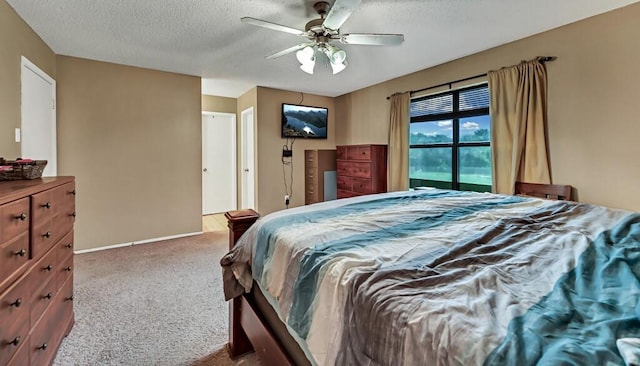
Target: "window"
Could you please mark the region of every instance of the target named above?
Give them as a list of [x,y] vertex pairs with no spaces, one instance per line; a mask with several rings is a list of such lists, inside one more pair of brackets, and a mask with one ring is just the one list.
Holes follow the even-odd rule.
[[489,112],[489,100],[488,85],[481,85],[418,98],[411,101],[410,106],[409,170],[410,188],[425,186],[447,189],[490,192],[492,184],[490,139],[491,123]]

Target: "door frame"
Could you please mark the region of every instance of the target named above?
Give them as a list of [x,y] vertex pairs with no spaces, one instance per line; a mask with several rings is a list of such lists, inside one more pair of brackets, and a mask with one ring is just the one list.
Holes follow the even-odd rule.
[[[234,199],[234,205],[233,210],[236,210],[238,206],[237,183],[237,159],[237,142],[236,144],[238,127],[237,124],[237,115],[233,113],[213,112],[207,111],[202,111],[202,117],[207,116],[218,116],[231,117],[235,128],[233,130],[233,139],[231,139],[231,144],[230,148],[232,152],[232,154],[235,158],[232,162],[232,171],[231,175],[232,183],[232,190],[231,194]],[[205,138],[206,134],[202,131],[202,148],[204,151]],[[204,216],[204,203],[203,201],[202,212]],[[201,175],[203,176],[205,172],[201,171]],[[204,160],[201,164],[204,165]],[[205,167],[201,167],[202,170]],[[204,190],[204,186],[202,189]]]
[[[52,95],[51,94],[52,103],[51,107],[52,129],[52,159],[46,163],[50,168],[53,176],[57,176],[57,128],[56,111],[57,107],[56,90],[56,81],[27,58],[22,55],[21,58],[21,88],[20,92],[21,104],[21,111],[20,132],[21,136],[24,129],[24,110],[26,107],[23,101],[24,97],[23,85],[24,83],[23,74],[26,68],[27,69],[35,74],[51,85],[51,89]],[[24,157],[23,145],[22,138],[20,140],[21,157]]]
[[[241,112],[241,137],[240,141],[241,149],[241,157],[240,180],[242,184],[240,198],[240,205],[242,209],[250,208],[257,209],[258,194],[256,181],[257,179],[257,158],[256,160],[257,147],[256,120],[253,106],[250,106]],[[249,205],[245,196],[245,189],[247,182],[243,170],[245,167],[247,146],[245,146],[246,136],[247,132],[245,127],[247,123],[246,119],[249,114],[251,115],[252,119],[251,127],[253,132],[253,142],[252,146],[253,158],[253,166],[251,167],[253,170],[253,196],[252,198],[253,204]]]

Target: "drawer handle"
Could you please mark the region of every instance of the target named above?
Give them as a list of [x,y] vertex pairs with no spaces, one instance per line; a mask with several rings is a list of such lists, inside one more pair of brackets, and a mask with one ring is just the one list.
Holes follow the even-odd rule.
[[52,293],[48,293],[42,297],[45,299],[51,299],[52,297]]
[[14,307],[18,308],[20,307],[22,303],[22,299],[20,298],[18,298],[18,299],[14,301],[14,302],[10,304],[10,306],[14,306]]
[[18,219],[22,221],[26,220],[27,219],[27,215],[24,213],[22,213],[18,216],[16,216],[16,219]]
[[42,269],[46,270],[44,271],[51,271],[53,267],[52,266],[50,263],[49,265],[48,265]]
[[48,345],[47,343],[43,343],[41,346],[37,347],[37,349],[42,350],[47,350],[45,349],[49,346]]
[[67,301],[72,301],[74,300],[74,296],[72,295],[66,298]]
[[68,216],[74,217],[75,219],[76,215],[76,212],[74,211]]
[[43,237],[48,238],[50,238],[52,235],[53,234],[49,231],[47,231],[44,235],[43,233]]
[[15,337],[12,341],[8,342],[8,344],[16,346],[20,343],[21,339],[20,337]]
[[24,249],[19,250],[21,251],[14,252],[14,255],[18,256],[23,257],[26,255],[26,250]]
[[51,206],[51,202],[48,202],[42,205],[43,208],[47,208],[47,209],[51,208],[52,204]]
[[70,266],[68,266],[64,268],[64,270],[70,272],[72,269],[72,267]]
[[76,190],[74,188],[73,190],[68,193],[75,196],[76,194]]
[[69,243],[65,245],[66,248],[71,249],[73,247],[73,243]]

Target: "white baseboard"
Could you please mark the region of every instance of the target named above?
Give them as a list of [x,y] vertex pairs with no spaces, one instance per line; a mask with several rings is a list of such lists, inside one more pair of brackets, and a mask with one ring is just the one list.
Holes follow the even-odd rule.
[[87,253],[105,250],[136,245],[157,242],[171,239],[175,239],[180,238],[202,234],[204,232],[200,231],[201,232],[195,232],[175,235],[162,237],[143,240],[138,241],[119,244],[112,245],[74,251],[74,254],[78,254]]

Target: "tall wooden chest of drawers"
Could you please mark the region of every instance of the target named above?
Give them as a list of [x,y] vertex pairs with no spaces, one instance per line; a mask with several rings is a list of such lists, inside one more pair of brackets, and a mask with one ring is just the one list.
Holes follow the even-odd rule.
[[73,305],[73,227],[75,219],[75,182],[73,177],[49,177],[33,180],[0,181],[0,365],[51,365],[64,336],[68,334],[74,322]]
[[[327,171],[336,171],[336,150],[305,150],[305,204],[311,204],[325,201],[325,188],[328,189],[330,187],[325,187],[325,181],[324,176]],[[335,199],[335,180],[332,182],[334,195],[332,199]]]
[[343,198],[376,193],[387,192],[387,145],[347,145],[345,146],[337,146],[337,198]]

